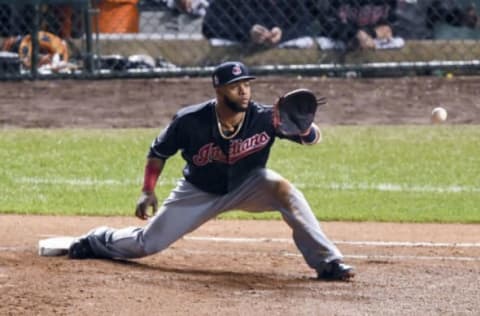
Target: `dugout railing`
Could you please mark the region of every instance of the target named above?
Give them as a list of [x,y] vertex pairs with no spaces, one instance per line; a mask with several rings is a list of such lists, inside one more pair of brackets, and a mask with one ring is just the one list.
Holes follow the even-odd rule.
[[[209,74],[215,64],[227,60],[240,60],[248,64],[256,74],[287,74],[345,76],[372,75],[382,76],[456,73],[477,74],[480,69],[480,24],[476,18],[480,1],[449,1],[417,0],[373,1],[363,7],[359,6],[364,0],[330,1],[299,0],[295,1],[205,0],[131,0],[119,1],[97,0],[0,0],[0,35],[2,43],[0,55],[0,79],[116,78],[182,76],[201,76]],[[270,32],[277,24],[282,31],[281,40],[275,43],[253,41],[252,27],[263,23]],[[390,41],[377,37],[375,25],[387,24],[393,33]],[[363,28],[375,42],[372,47],[361,47],[357,32]],[[373,25],[359,26],[362,16]],[[268,7],[267,3],[275,3],[275,7]],[[380,16],[383,21],[373,21]],[[187,10],[185,3],[192,5]]]

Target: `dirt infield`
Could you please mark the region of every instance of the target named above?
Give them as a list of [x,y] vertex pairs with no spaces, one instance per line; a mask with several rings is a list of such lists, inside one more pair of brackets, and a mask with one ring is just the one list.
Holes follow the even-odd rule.
[[[354,281],[349,283],[321,282],[313,279],[314,274],[306,265],[291,242],[289,228],[282,222],[211,221],[162,253],[138,261],[120,262],[96,260],[72,261],[62,257],[38,257],[36,248],[38,240],[53,235],[79,235],[96,226],[107,224],[113,227],[135,226],[143,223],[133,218],[10,216],[0,216],[1,245],[0,250],[0,315],[302,315],[364,315],[368,314],[395,315],[479,315],[478,287],[480,278],[480,231],[477,225],[423,225],[376,223],[323,223],[324,230],[334,241],[384,241],[385,245],[339,243],[349,262],[355,265],[358,273]],[[415,246],[412,242],[431,242],[430,246]],[[222,241],[207,240],[222,237]]]
[[[336,242],[357,271],[355,281],[347,283],[317,281],[290,240],[290,229],[283,222],[243,221],[211,221],[161,253],[144,259],[126,262],[98,260],[72,261],[63,257],[49,258],[37,256],[37,240],[51,236],[82,234],[99,225],[118,227],[144,224],[132,217],[64,217],[0,215],[0,315],[372,315],[478,315],[480,308],[478,293],[480,281],[480,225],[397,224],[385,223],[322,223],[328,236]],[[0,126],[4,128],[86,128],[155,127],[164,126],[179,107],[211,98],[212,90],[208,79],[164,79],[166,80],[2,82],[0,86],[1,107]],[[449,112],[448,124],[480,124],[479,78],[421,78],[348,80],[323,78],[267,77],[257,79],[254,85],[254,98],[261,102],[272,103],[275,96],[293,88],[306,87],[329,97],[329,105],[320,110],[317,121],[321,124],[429,124],[429,113],[434,106],[445,106]]]

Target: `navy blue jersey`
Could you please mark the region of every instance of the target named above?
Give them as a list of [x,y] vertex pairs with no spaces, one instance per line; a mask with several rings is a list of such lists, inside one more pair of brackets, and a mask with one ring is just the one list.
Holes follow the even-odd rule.
[[[225,194],[239,186],[248,176],[253,169],[266,167],[271,147],[276,137],[283,137],[275,132],[272,116],[273,112],[272,107],[259,104],[255,102],[250,102],[243,123],[238,132],[233,138],[227,139],[221,135],[218,126],[215,108],[216,100],[211,100],[204,103],[184,108],[177,113],[169,125],[152,143],[148,157],[153,158],[167,159],[179,150],[187,164],[182,171],[185,179],[203,191],[215,194]],[[291,139],[299,142],[301,140]]]

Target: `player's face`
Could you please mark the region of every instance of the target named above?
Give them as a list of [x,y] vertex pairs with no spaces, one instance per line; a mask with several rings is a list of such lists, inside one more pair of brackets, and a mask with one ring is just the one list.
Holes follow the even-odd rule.
[[224,102],[232,111],[237,112],[244,112],[247,110],[251,97],[251,89],[249,80],[244,80],[236,82],[224,86],[220,88],[220,93],[223,97]]

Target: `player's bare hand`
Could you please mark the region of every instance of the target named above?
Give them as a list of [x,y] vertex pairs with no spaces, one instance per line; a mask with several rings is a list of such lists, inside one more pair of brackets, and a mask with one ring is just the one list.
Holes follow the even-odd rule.
[[362,30],[359,30],[357,33],[356,37],[358,41],[359,47],[364,50],[368,50],[375,49],[375,43],[372,37],[366,32]]
[[257,24],[253,25],[250,31],[250,33],[251,41],[256,44],[264,44],[264,42],[268,39],[270,35],[270,31],[265,27],[261,25]]
[[282,30],[278,27],[273,27],[270,31],[270,35],[267,39],[267,43],[273,46],[278,44],[281,40],[282,36]]
[[142,192],[142,194],[137,201],[135,215],[139,218],[145,220],[149,218],[151,216],[148,214],[148,210],[151,206],[152,210],[152,216],[157,212],[158,208],[158,202],[156,196],[154,192]]

